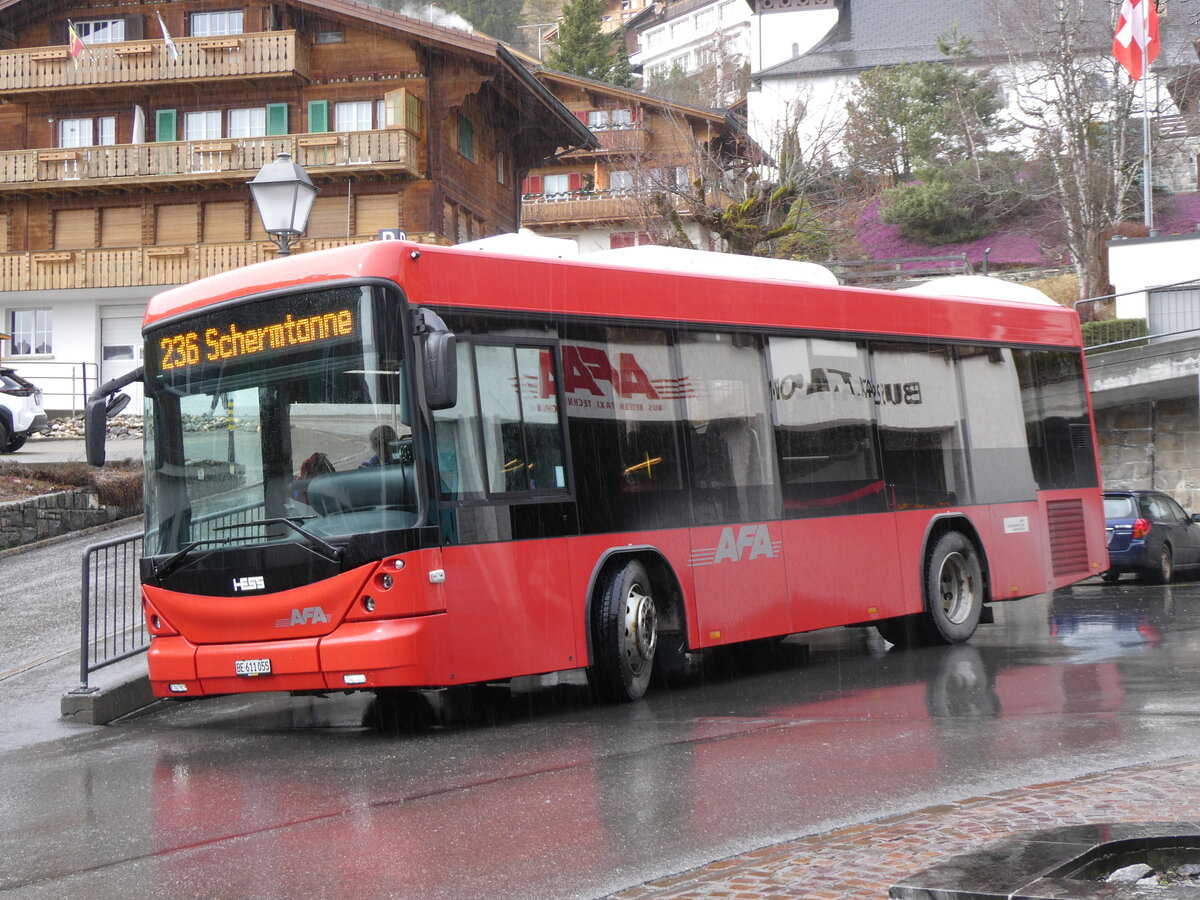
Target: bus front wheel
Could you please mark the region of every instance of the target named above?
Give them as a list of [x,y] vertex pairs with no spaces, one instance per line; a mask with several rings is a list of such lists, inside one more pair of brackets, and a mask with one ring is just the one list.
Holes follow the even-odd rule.
[[629,560],[612,569],[603,581],[593,609],[593,658],[588,677],[599,699],[612,702],[636,700],[643,696],[650,682],[658,640],[658,613],[651,591],[651,585],[645,567],[638,560]]
[[931,638],[938,643],[952,644],[966,641],[974,634],[981,617],[984,595],[982,567],[973,543],[961,532],[947,532],[938,539],[929,558],[926,570],[925,586],[927,603],[926,620]]

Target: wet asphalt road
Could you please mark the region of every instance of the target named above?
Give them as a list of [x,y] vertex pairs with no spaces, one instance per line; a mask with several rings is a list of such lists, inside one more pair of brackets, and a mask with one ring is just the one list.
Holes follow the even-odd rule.
[[[1055,594],[998,606],[996,625],[982,627],[971,645],[897,652],[868,630],[840,629],[791,638],[780,647],[720,654],[687,682],[653,691],[643,702],[617,707],[593,706],[578,676],[563,676],[558,684],[487,688],[432,705],[382,708],[367,695],[303,698],[272,695],[165,704],[115,726],[43,728],[6,740],[0,758],[0,892],[6,897],[379,897],[463,898],[593,897],[758,846],[979,794],[1142,762],[1196,754],[1200,738],[1200,582],[1158,587],[1094,581]],[[0,708],[15,680],[0,681]]]

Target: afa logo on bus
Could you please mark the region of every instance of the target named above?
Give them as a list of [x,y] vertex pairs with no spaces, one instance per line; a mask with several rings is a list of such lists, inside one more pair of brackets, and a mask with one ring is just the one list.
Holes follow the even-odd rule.
[[692,550],[688,567],[712,565],[727,562],[751,561],[760,558],[776,558],[782,551],[782,542],[771,539],[769,527],[764,524],[723,527],[717,547]]

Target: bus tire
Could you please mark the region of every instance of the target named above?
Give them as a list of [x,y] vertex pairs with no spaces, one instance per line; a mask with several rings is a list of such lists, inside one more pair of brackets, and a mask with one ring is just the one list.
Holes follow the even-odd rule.
[[964,642],[973,635],[979,623],[983,608],[984,588],[981,563],[974,544],[960,532],[948,531],[937,540],[927,562],[925,579],[926,611],[925,615],[930,638],[936,643],[951,644]]
[[642,563],[634,558],[609,570],[602,582],[593,609],[593,660],[588,672],[591,685],[598,698],[607,702],[625,702],[642,698],[650,682],[658,640],[658,612],[653,599],[648,574]]

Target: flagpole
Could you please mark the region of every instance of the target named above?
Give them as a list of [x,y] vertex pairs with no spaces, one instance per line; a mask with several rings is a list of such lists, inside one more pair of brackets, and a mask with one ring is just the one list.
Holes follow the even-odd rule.
[[[1153,229],[1152,173],[1149,101],[1148,66],[1150,37],[1149,18],[1143,15],[1142,19],[1145,36],[1142,46],[1142,75],[1141,82],[1143,89],[1143,180],[1144,222],[1147,229]],[[1143,0],[1144,4],[1154,0]]]

